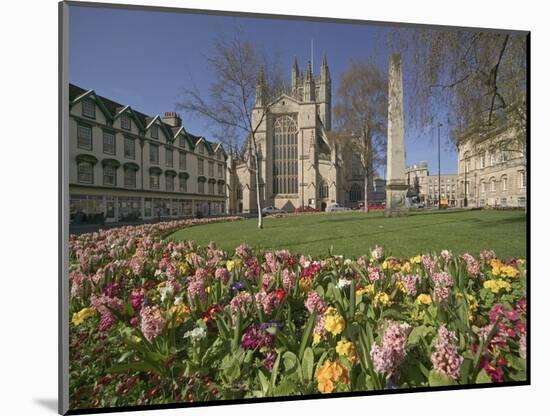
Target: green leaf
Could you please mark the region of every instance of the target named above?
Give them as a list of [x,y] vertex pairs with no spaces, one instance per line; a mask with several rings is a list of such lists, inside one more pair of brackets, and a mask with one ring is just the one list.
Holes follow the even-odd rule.
[[292,375],[297,373],[301,373],[301,370],[300,365],[298,359],[296,355],[290,351],[286,351],[282,356],[284,365],[285,373],[288,375]]
[[278,354],[273,367],[272,370],[271,378],[270,383],[272,388],[274,389],[276,385],[276,382],[278,374],[281,356],[282,355]]
[[264,396],[267,395],[268,392],[270,387],[269,381],[264,373],[260,370],[259,372],[258,370],[258,376],[260,383],[262,387],[262,391]]
[[433,331],[430,328],[423,325],[420,326],[414,327],[409,334],[408,340],[408,344],[412,346],[417,344],[419,343],[421,338],[427,338],[425,337]]
[[316,314],[315,312],[310,315],[310,316],[307,322],[302,338],[300,346],[299,355],[299,356],[300,361],[303,357],[304,352],[308,344],[313,331],[314,326],[315,324]]
[[489,375],[483,369],[477,374],[475,382],[477,384],[482,384],[491,383],[493,382]]
[[234,329],[234,333],[232,341],[232,350],[235,351],[239,346],[241,334],[241,329],[242,321],[241,323],[242,318],[241,317],[240,310],[238,310],[237,313],[237,317],[236,324]]
[[297,393],[297,389],[294,383],[289,379],[284,378],[282,381],[273,391],[273,396],[287,396],[296,395]]
[[221,366],[222,372],[224,377],[230,385],[239,379],[241,371],[239,361],[237,357],[233,355],[227,355],[222,361]]
[[313,375],[314,355],[313,350],[309,347],[307,348],[306,348],[303,355],[302,364],[302,373],[303,379],[307,382],[311,380]]
[[446,375],[435,371],[436,370],[431,370],[429,374],[429,386],[434,387],[442,386],[457,385],[457,382],[450,378]]

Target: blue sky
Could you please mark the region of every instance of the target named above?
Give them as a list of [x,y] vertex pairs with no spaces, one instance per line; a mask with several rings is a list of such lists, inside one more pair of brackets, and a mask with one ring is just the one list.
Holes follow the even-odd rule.
[[[182,88],[195,86],[206,93],[214,77],[206,58],[212,53],[215,40],[240,28],[244,36],[255,43],[268,53],[277,53],[283,69],[288,68],[288,79],[294,56],[298,57],[300,68],[304,68],[310,58],[312,38],[314,71],[317,75],[322,57],[326,52],[333,82],[333,102],[335,98],[340,75],[352,60],[371,60],[387,71],[388,53],[382,46],[384,32],[391,28],[372,25],[237,17],[80,7],[70,6],[70,46],[69,59],[70,81],[86,89],[94,89],[97,93],[151,115],[162,114],[166,111],[173,111],[177,102],[181,101]],[[432,173],[437,173],[437,130],[435,126],[421,132],[405,123],[406,164],[414,164],[426,159]],[[448,135],[447,126],[442,129],[441,173],[455,173],[457,168],[456,151],[444,140]],[[205,121],[182,113],[183,122],[187,130],[197,135],[212,136],[215,129]],[[408,106],[414,105],[414,100],[405,88],[405,113]],[[404,66],[405,85],[407,80],[407,67]]]

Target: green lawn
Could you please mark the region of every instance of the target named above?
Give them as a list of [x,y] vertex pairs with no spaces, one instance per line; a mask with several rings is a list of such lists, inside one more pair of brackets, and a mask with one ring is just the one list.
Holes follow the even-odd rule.
[[179,240],[194,240],[200,244],[206,244],[210,241],[215,241],[220,249],[231,251],[243,241],[256,249],[287,249],[294,253],[302,253],[314,255],[326,255],[332,245],[333,253],[353,257],[363,254],[376,244],[382,245],[394,256],[411,256],[419,253],[449,249],[455,254],[469,252],[476,255],[483,249],[493,249],[499,257],[526,256],[526,218],[524,211],[478,211],[430,211],[415,213],[403,218],[384,218],[382,213],[364,213],[360,212],[319,214],[315,215],[292,215],[282,218],[265,218],[263,231],[257,229],[257,219],[251,219],[229,223],[222,223],[198,226],[180,230],[170,237]]

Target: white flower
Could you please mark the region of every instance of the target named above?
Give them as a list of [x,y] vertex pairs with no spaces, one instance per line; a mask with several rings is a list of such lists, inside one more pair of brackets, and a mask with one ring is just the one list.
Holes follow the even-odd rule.
[[162,272],[160,269],[157,269],[154,274],[155,277],[159,276]]
[[306,268],[310,266],[311,262],[308,260],[307,259],[304,263],[304,268]]
[[172,286],[170,285],[166,286],[165,286],[159,289],[159,292],[161,296],[161,302],[164,302],[167,297],[171,297],[174,293],[174,290]]
[[178,305],[183,303],[183,297],[181,296],[177,296],[179,297],[176,297],[174,301],[174,305]]
[[206,337],[206,330],[202,327],[198,327],[184,334],[184,338],[191,338],[193,342],[195,342]]
[[338,280],[337,286],[340,290],[341,289],[345,287],[350,285],[351,284],[351,280],[341,278],[341,279]]

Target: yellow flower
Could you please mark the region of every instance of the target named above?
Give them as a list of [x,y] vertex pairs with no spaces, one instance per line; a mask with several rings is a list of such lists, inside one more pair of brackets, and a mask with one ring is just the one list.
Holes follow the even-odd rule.
[[353,356],[355,350],[354,347],[353,343],[349,341],[344,338],[337,343],[336,348],[336,352],[340,355],[348,358]]
[[468,317],[468,318],[471,322],[473,319],[473,315],[477,310],[479,305],[477,300],[473,295],[469,294],[467,296],[469,304]]
[[183,275],[187,275],[189,270],[188,264],[182,263],[179,268],[181,274]]
[[308,293],[311,290],[312,286],[312,278],[310,277],[301,277],[299,281],[299,285],[300,291],[304,293]]
[[324,328],[329,332],[334,335],[338,335],[338,334],[342,333],[345,327],[345,322],[344,318],[340,315],[338,313],[333,307],[329,307],[325,312],[325,317]]
[[188,306],[182,303],[181,304],[175,305],[170,308],[168,312],[169,322],[168,326],[171,327],[172,319],[173,317],[175,327],[179,327],[190,315],[191,312]]
[[375,295],[374,299],[374,303],[377,307],[380,303],[382,305],[386,305],[389,303],[390,299],[389,295],[387,293],[383,292],[379,292]]
[[491,290],[491,292],[497,294],[503,289],[507,291],[507,292],[511,291],[512,287],[510,283],[504,280],[500,279],[490,279],[492,280],[487,280],[483,283],[484,288]]
[[336,387],[337,383],[348,384],[349,382],[348,373],[346,369],[343,365],[338,362],[332,362],[327,360],[323,364],[316,372],[316,376],[318,383],[318,390],[322,393],[329,393],[333,392]]
[[426,294],[419,294],[416,300],[417,303],[426,305],[430,305],[432,302],[430,295]]
[[413,264],[420,264],[422,260],[422,257],[419,255],[416,256],[409,259],[409,262]]
[[231,260],[228,260],[226,263],[226,267],[229,272],[231,272],[233,269],[235,265],[235,261]]
[[72,323],[76,326],[78,326],[83,323],[86,319],[95,315],[96,314],[96,310],[90,307],[85,307],[78,312],[74,313],[72,319]]
[[369,295],[374,295],[375,289],[373,284],[369,284],[363,288],[356,290],[356,297],[358,297],[358,298],[365,294],[371,296]]
[[401,291],[401,292],[406,294],[407,292],[406,288],[403,282],[399,280],[399,281],[396,282],[396,288]]
[[318,345],[321,340],[321,336],[318,332],[314,332],[313,337],[313,345]]
[[411,269],[411,264],[408,262],[407,262],[401,266],[401,271],[407,273],[411,273],[412,267]]
[[414,312],[411,315],[412,319],[420,321],[422,321],[424,320],[425,312],[424,310],[420,310],[418,313]]

